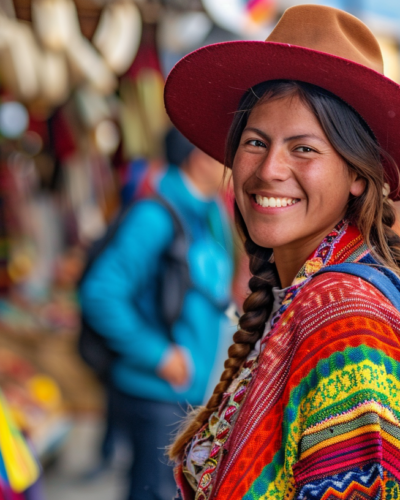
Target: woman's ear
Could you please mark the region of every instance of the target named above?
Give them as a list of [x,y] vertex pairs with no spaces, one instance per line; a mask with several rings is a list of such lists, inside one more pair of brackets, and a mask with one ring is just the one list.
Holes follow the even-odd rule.
[[350,192],[353,196],[357,197],[361,196],[364,192],[366,188],[366,179],[360,176],[354,172],[353,178],[350,187]]

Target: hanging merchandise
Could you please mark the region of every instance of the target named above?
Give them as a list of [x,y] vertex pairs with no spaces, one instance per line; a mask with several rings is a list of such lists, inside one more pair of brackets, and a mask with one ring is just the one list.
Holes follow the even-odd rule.
[[66,98],[68,91],[68,76],[65,58],[62,55],[48,52],[40,48],[32,30],[27,24],[11,19],[0,13],[0,69],[2,82],[6,90],[16,98],[27,103],[37,100],[42,100],[50,105],[58,105]]
[[84,87],[76,91],[67,106],[57,112],[52,121],[52,126],[54,138],[55,153],[62,167],[63,175],[63,185],[61,195],[65,211],[64,215],[68,223],[69,243],[73,245],[80,244],[86,245],[98,237],[104,231],[106,222],[114,212],[118,205],[118,198],[116,181],[109,156],[114,152],[120,141],[119,133],[114,121],[114,104],[90,87]]
[[0,49],[0,64],[2,76],[2,81],[6,88],[12,92],[15,97],[25,101],[30,101],[36,98],[39,94],[39,77],[37,72],[38,56],[32,31],[27,25],[7,18],[0,14],[0,28],[2,33],[3,43]]
[[98,92],[104,95],[113,94],[118,84],[116,76],[124,73],[132,63],[137,51],[141,34],[141,17],[138,9],[131,0],[121,0],[106,6],[101,13],[100,20],[93,38],[93,43],[83,36],[80,28],[76,4],[71,0],[33,0],[31,5],[32,15],[32,25],[7,17],[1,10],[0,15],[0,72],[3,88],[15,98],[26,104],[40,105],[47,115],[53,107],[65,102],[72,87],[83,85],[90,85]]
[[162,74],[157,50],[156,35],[156,24],[144,24],[141,44],[133,64],[121,80],[119,91],[121,99],[121,123],[123,142],[124,158],[129,159],[141,157],[148,158],[154,158],[160,155],[162,150],[163,137],[168,124],[168,119],[166,115],[163,100],[164,80]]
[[24,496],[20,497],[14,494],[22,493],[38,479],[40,471],[37,463],[27,445],[19,430],[16,426],[12,418],[5,400],[0,392],[0,497],[7,499],[21,498],[23,500]]
[[74,83],[88,82],[101,93],[107,94],[113,92],[116,87],[116,80],[114,74],[108,67],[101,56],[87,39],[81,34],[76,6],[72,0],[34,0],[32,4],[32,18],[34,30],[44,47],[50,50],[65,54],[69,64],[72,79]]
[[141,37],[142,24],[139,10],[133,2],[126,0],[108,4],[103,10],[93,40],[93,44],[100,52],[111,69],[118,75],[122,74],[128,69],[137,53]]
[[50,106],[57,106],[62,104],[67,99],[70,89],[70,81],[68,72],[68,68],[65,57],[61,54],[43,50],[42,49],[40,57],[41,61],[38,68],[39,78],[41,89],[41,99]]
[[86,130],[93,130],[102,120],[112,118],[112,111],[109,103],[106,97],[98,92],[90,86],[82,86],[74,92],[73,99],[76,104],[77,117]]
[[83,83],[87,82],[97,91],[105,95],[111,94],[117,88],[117,80],[114,74],[89,41],[83,37],[77,38],[73,38],[68,45],[65,51],[71,67],[72,76],[77,83]]
[[[55,437],[55,429],[66,431],[68,419],[65,414],[63,400],[59,386],[52,377],[46,374],[39,372],[31,361],[33,354],[29,358],[16,353],[12,348],[0,346],[0,388],[6,400],[12,418],[15,424],[34,445],[35,451],[43,455],[46,451],[46,431],[51,431]],[[58,432],[58,439],[63,436]]]
[[223,28],[239,35],[244,38],[264,40],[269,36],[277,11],[277,0],[202,0],[204,8],[214,21]]
[[73,38],[81,37],[80,30],[75,4],[71,1],[65,0],[34,0],[31,4],[32,18],[33,28],[41,43],[49,50],[56,52],[62,52]]
[[108,5],[103,9],[98,26],[91,42],[82,35],[76,5],[72,0],[33,0],[32,5],[32,17],[34,29],[42,43],[47,49],[65,54],[70,65],[71,77],[75,85],[88,84],[98,92],[104,95],[111,94],[117,87],[116,75],[123,73],[131,64],[136,54],[140,39],[141,31],[141,21],[140,14],[136,6],[129,0],[124,0]]
[[16,198],[17,187],[13,173],[8,167],[8,160],[3,153],[0,157],[0,295],[8,293],[11,288],[13,283],[12,278],[9,272],[11,260],[13,237],[19,230],[20,225],[19,214],[20,213]]
[[96,127],[94,133],[95,143],[97,148],[100,153],[106,156],[112,155],[117,149],[120,142],[120,134],[118,129],[116,125],[113,121],[105,119],[99,122]]
[[14,139],[22,135],[28,127],[29,119],[28,111],[21,103],[13,101],[5,102],[0,105],[0,135],[6,138]]

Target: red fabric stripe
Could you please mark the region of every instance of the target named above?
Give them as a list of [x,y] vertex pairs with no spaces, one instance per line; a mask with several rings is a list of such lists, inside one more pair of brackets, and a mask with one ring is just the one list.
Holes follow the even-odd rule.
[[299,481],[303,481],[305,477],[316,474],[320,474],[322,470],[331,471],[339,471],[347,469],[356,462],[364,463],[365,460],[370,461],[371,457],[375,457],[380,462],[382,455],[382,450],[381,437],[379,432],[369,432],[340,443],[335,444],[319,450],[308,457],[299,461],[293,468],[295,474]]
[[356,459],[362,459],[363,456],[367,456],[369,457],[373,455],[380,461],[382,456],[382,447],[378,444],[374,444],[376,445],[355,449],[350,453],[346,453],[346,455],[336,456],[332,459],[327,460],[325,459],[317,460],[309,467],[307,467],[307,471],[311,473],[313,471],[320,469],[321,467],[334,469],[339,467],[339,469],[343,466],[347,466],[348,463],[352,462]]
[[335,467],[322,467],[318,469],[313,472],[305,471],[299,474],[295,473],[295,478],[297,483],[301,484],[306,482],[314,477],[332,475],[356,467],[361,467],[368,463],[377,461],[377,454],[378,453],[374,452],[366,455],[361,453],[360,456],[355,458],[351,460],[346,460],[341,467],[333,466]]
[[387,440],[383,440],[383,446],[384,450],[383,459],[383,466],[389,471],[400,481],[400,451],[394,446],[389,442]]

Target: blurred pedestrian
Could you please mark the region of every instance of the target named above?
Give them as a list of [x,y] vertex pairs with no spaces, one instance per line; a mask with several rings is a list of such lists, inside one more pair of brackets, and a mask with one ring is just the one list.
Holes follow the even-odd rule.
[[[192,145],[176,129],[172,129],[166,138],[167,169],[157,180],[155,192],[171,206],[182,224],[188,245],[186,257],[190,278],[179,315],[169,331],[162,317],[159,290],[166,264],[164,257],[174,240],[174,222],[170,212],[155,199],[149,198],[138,201],[132,205],[111,242],[93,264],[81,287],[80,297],[84,316],[93,328],[104,337],[117,355],[112,370],[109,409],[113,424],[124,433],[133,452],[132,466],[129,475],[129,500],[170,500],[175,492],[172,470],[165,455],[165,447],[169,444],[174,427],[184,415],[188,405],[197,405],[202,403],[218,347],[219,338],[230,325],[225,311],[230,301],[233,268],[230,226],[224,208],[216,196],[222,182],[223,166]],[[164,288],[168,293],[168,282]]]

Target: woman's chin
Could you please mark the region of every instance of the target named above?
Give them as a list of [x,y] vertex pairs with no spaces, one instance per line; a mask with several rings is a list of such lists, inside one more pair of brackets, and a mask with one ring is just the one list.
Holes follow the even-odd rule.
[[250,236],[253,242],[259,246],[264,248],[273,249],[278,247],[285,243],[282,240],[282,238],[276,237],[271,236],[273,235],[268,235],[252,234],[250,231]]

